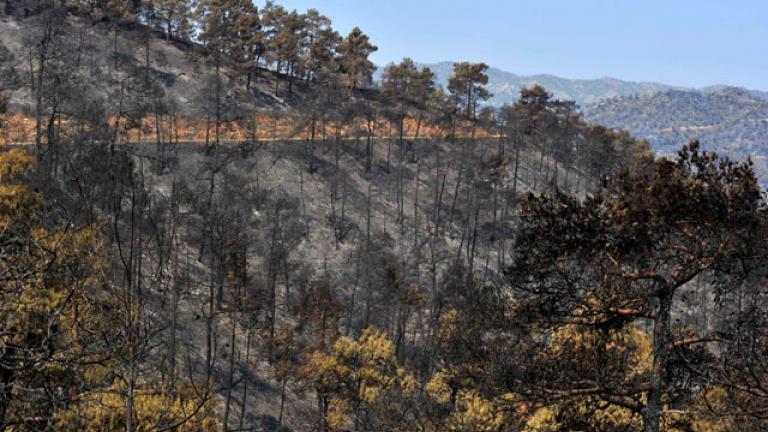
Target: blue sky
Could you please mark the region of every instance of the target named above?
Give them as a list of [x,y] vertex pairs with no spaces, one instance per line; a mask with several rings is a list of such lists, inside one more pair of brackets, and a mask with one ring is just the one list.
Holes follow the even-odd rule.
[[345,34],[354,26],[360,26],[380,49],[372,59],[380,65],[408,56],[419,62],[454,60],[481,61],[517,74],[549,73],[570,78],[595,78],[605,76],[638,81],[655,81],[676,85],[698,87],[715,84],[730,84],[768,91],[768,0],[404,0],[277,0],[287,8],[302,11],[313,7],[332,19],[336,29]]

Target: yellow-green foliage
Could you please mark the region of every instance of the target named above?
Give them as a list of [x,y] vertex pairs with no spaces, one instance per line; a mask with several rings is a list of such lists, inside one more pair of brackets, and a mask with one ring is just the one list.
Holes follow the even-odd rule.
[[433,376],[427,384],[425,389],[430,398],[436,402],[442,404],[449,403],[452,391],[448,383],[449,375],[444,371],[439,371]]
[[[477,391],[473,389],[463,389],[456,391],[455,398],[450,414],[445,421],[445,428],[451,431],[470,432],[488,432],[501,430],[507,419],[505,407],[509,407],[517,404],[516,397],[510,393],[490,400],[485,398]],[[451,387],[452,373],[448,371],[437,371],[425,386],[425,392],[432,401],[439,404],[449,404],[454,391]]]
[[[701,396],[699,405],[702,409],[698,410],[694,419],[690,422],[693,430],[697,432],[726,432],[740,429],[737,419],[732,416],[724,416],[718,415],[718,413],[729,412],[733,411],[730,406],[731,399],[725,389],[721,387],[714,387]],[[748,399],[752,395],[747,395]]]
[[[11,377],[14,390],[6,414],[13,418],[25,418],[39,414],[35,393],[41,386],[64,395],[62,403],[45,415],[51,415],[55,430],[95,432],[121,430],[125,422],[125,388],[113,384],[115,365],[110,354],[119,341],[109,341],[104,330],[114,327],[117,317],[109,313],[120,308],[103,288],[110,266],[108,250],[102,242],[102,226],[94,225],[76,228],[69,224],[48,224],[42,197],[22,183],[22,177],[35,166],[32,156],[21,150],[0,151],[0,244],[4,245],[0,263],[0,277],[4,282],[0,295],[0,320],[7,331],[2,332],[0,343],[6,355],[8,347],[13,347],[13,355],[24,359],[29,368],[15,369]],[[137,431],[150,431],[184,422],[174,429],[178,432],[211,431],[217,428],[214,415],[207,406],[201,406],[191,390],[182,389],[172,395],[141,385],[134,398],[134,412]]]
[[451,309],[441,315],[439,325],[440,334],[442,339],[447,340],[453,339],[458,331],[460,331],[461,313],[455,309]]
[[77,229],[68,224],[47,224],[42,197],[22,183],[22,177],[34,167],[34,158],[26,152],[17,149],[0,152],[0,243],[3,247],[0,263],[0,278],[3,282],[0,292],[0,320],[4,328],[0,341],[5,361],[12,357],[18,366],[8,377],[13,389],[6,413],[14,419],[39,414],[36,393],[42,385],[68,395],[87,377],[85,366],[105,357],[105,343],[99,332],[110,325],[101,283],[108,267],[107,253],[101,240],[100,226],[88,226]]
[[326,421],[331,427],[342,428],[350,419],[350,406],[352,402],[367,405],[377,404],[385,394],[396,391],[404,395],[413,394],[419,388],[415,378],[403,369],[398,367],[394,345],[386,333],[373,327],[366,328],[358,340],[342,337],[335,342],[331,353],[316,352],[310,355],[299,371],[303,378],[311,383],[320,396],[332,397],[326,417]]
[[569,325],[558,329],[551,337],[545,355],[578,359],[582,359],[593,353],[602,352],[606,357],[617,360],[616,366],[619,366],[624,375],[624,379],[628,381],[647,372],[652,365],[652,346],[647,334],[638,329],[634,324],[630,324],[620,329],[606,332],[585,326]]
[[448,423],[449,430],[453,431],[468,432],[488,432],[499,431],[504,424],[505,420],[505,416],[497,402],[488,400],[479,395],[480,394],[473,390],[460,391],[457,396],[455,409]]
[[28,152],[18,149],[13,149],[0,152],[0,183],[7,183],[10,181],[16,180],[20,175],[29,171],[34,165],[34,159]]
[[524,428],[524,432],[555,432],[560,430],[561,426],[558,416],[559,412],[558,406],[549,406],[538,409],[529,419]]
[[[716,386],[699,396],[693,405],[683,412],[670,414],[667,419],[669,424],[681,424],[688,425],[687,429],[696,432],[724,432],[748,430],[762,430],[760,426],[753,428],[751,422],[760,422],[760,420],[749,416],[736,417],[736,416],[722,414],[742,411],[744,406],[754,399],[753,395],[739,392],[729,393],[724,387]],[[685,432],[684,428],[670,430],[670,432]]]
[[640,416],[628,409],[614,405],[608,405],[594,397],[582,397],[543,407],[536,410],[526,423],[523,432],[553,432],[570,429],[568,425],[572,422],[590,426],[587,430],[600,431],[609,431],[618,430],[627,431],[640,430],[642,426],[642,420]]
[[[100,238],[98,225],[77,230],[64,226],[44,227],[39,223],[42,198],[20,182],[20,178],[34,166],[32,156],[21,150],[0,151],[0,240],[5,246],[0,276],[5,282],[0,305],[4,326],[14,331],[3,333],[3,342],[23,348],[40,344],[40,340],[66,336],[68,340],[66,344],[70,355],[81,339],[77,338],[76,326],[81,324],[92,299],[89,290],[97,285],[106,266],[104,250]],[[72,329],[71,333],[50,334],[50,329]],[[55,342],[51,341],[54,358],[58,353]]]
[[39,196],[23,185],[18,183],[18,178],[32,168],[34,164],[33,157],[26,152],[16,149],[7,151],[0,151],[0,232],[5,236],[16,234],[8,230],[17,229],[28,226],[41,202]]
[[342,429],[346,428],[351,423],[351,419],[349,414],[350,410],[348,401],[341,399],[332,399],[329,404],[328,410],[325,416],[326,423],[329,428],[333,430]]
[[[648,336],[634,325],[630,324],[620,329],[606,332],[588,327],[571,325],[560,328],[550,338],[547,349],[542,355],[557,358],[579,359],[586,362],[592,354],[598,352],[618,369],[608,373],[617,373],[611,377],[621,383],[626,383],[649,372],[652,362],[652,348]],[[572,421],[590,425],[590,430],[636,430],[642,427],[642,418],[632,410],[616,405],[608,404],[593,395],[563,400],[540,408],[528,419],[524,430],[530,432],[552,432],[560,430]],[[594,367],[594,363],[588,363],[585,367]]]
[[[174,398],[154,392],[140,393],[134,396],[134,421],[137,432],[150,431],[180,423],[174,430],[178,432],[203,432],[219,430],[217,418],[207,405],[200,405],[199,399],[183,392]],[[105,432],[123,429],[125,424],[125,393],[123,388],[114,386],[102,391],[95,391],[81,397],[78,403],[71,405],[69,409],[61,410],[55,413],[55,425],[58,430],[66,430],[88,432]]]
[[[560,329],[551,336],[545,355],[582,359],[587,358],[589,352],[602,351],[605,359],[604,367],[622,371],[620,382],[628,382],[646,376],[652,365],[652,348],[648,336],[634,325],[630,324],[623,328],[606,333],[586,327],[566,326]],[[641,431],[643,426],[641,415],[622,406],[607,403],[595,396],[583,396],[562,400],[539,408],[527,418],[523,432],[553,432],[571,428],[575,422],[587,430],[600,431]],[[730,394],[721,387],[714,387],[700,394],[680,409],[671,410],[664,415],[661,422],[663,432],[720,432],[750,430],[746,425],[746,419],[720,414],[739,411],[730,405],[739,395]],[[645,403],[647,395],[641,394],[638,401]],[[746,396],[739,404],[750,399]]]

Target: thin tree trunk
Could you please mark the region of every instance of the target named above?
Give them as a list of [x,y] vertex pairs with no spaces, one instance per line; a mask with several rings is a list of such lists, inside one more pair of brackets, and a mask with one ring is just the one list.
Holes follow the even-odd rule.
[[234,311],[234,306],[231,307],[233,311],[230,316],[231,323],[230,349],[229,356],[229,366],[226,379],[227,383],[227,388],[223,418],[222,420],[225,432],[229,431],[229,419],[232,397],[232,393],[234,385],[235,354],[236,352],[236,333],[237,315]]
[[[243,395],[240,409],[238,427],[238,431],[243,431],[245,413],[247,405],[248,393],[248,381],[247,377],[243,379]],[[246,344],[245,363],[245,367],[248,368],[250,367],[250,355],[251,335],[251,331],[249,328],[246,335]]]
[[286,389],[286,378],[281,381],[280,407],[278,421],[278,425],[282,426],[283,422],[284,407],[285,403]]
[[[414,240],[413,247],[417,248],[418,243],[419,229],[418,206],[419,206],[419,180],[421,164],[418,164],[414,181],[414,197],[413,216],[414,220],[413,224],[414,228]],[[414,264],[418,265],[418,259],[416,259]]]
[[457,180],[455,186],[454,193],[452,199],[451,207],[447,224],[448,229],[450,230],[452,225],[454,215],[459,191],[461,185],[464,168],[464,158],[462,158],[460,162],[459,169],[457,176]]
[[664,392],[665,382],[664,378],[668,359],[668,349],[671,338],[671,309],[674,291],[668,287],[663,287],[658,298],[658,308],[654,319],[653,334],[653,360],[651,374],[651,389],[648,395],[648,402],[643,414],[644,418],[644,432],[660,432],[660,418],[662,414],[662,400]]
[[[36,92],[35,109],[35,148],[37,153],[38,161],[42,161],[43,154],[42,147],[42,133],[43,87],[48,48],[51,35],[50,23],[46,20],[43,37],[40,44],[38,60],[37,83],[35,87]],[[33,62],[30,59],[30,64]]]

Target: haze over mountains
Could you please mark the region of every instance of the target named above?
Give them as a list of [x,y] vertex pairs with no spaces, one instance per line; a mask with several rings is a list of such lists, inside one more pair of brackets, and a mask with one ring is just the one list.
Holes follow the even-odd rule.
[[[672,154],[683,144],[698,139],[705,148],[740,158],[752,157],[764,183],[766,179],[765,158],[768,154],[768,92],[725,85],[715,85],[699,89],[678,87],[654,82],[636,82],[607,77],[585,80],[564,78],[547,74],[524,76],[491,67],[488,71],[489,82],[487,87],[493,95],[488,104],[498,106],[515,101],[522,87],[540,84],[557,98],[573,100],[579,104],[587,121],[613,128],[627,130],[636,137],[648,140],[657,152],[663,154]],[[445,87],[453,67],[453,62],[426,64],[436,75],[438,83]]]
[[733,87],[724,87],[707,91],[692,91],[670,90],[649,95],[613,98],[588,106],[585,110],[586,120],[612,127],[617,127],[628,130],[635,135],[652,141],[656,150],[663,153],[671,153],[682,143],[698,139],[709,149],[740,156],[766,154],[768,139],[768,102],[745,90]]
[[[592,79],[571,79],[549,74],[520,75],[494,67],[490,67],[487,73],[489,80],[487,88],[493,95],[488,103],[494,106],[500,106],[506,103],[512,103],[517,99],[520,89],[538,84],[544,87],[558,99],[574,100],[583,108],[606,99],[627,96],[648,95],[669,90],[675,90],[711,93],[734,86],[720,84],[698,89],[682,87],[655,82],[640,82],[624,80],[611,77],[604,77]],[[447,86],[448,79],[452,73],[454,61],[444,61],[436,63],[419,63],[420,67],[425,66],[430,68],[436,75],[436,82],[443,87]],[[744,90],[755,97],[768,100],[768,91],[750,90]],[[384,68],[383,64],[376,72],[375,80],[380,80]]]
[[[514,102],[517,98],[521,88],[538,84],[542,85],[558,99],[569,99],[575,101],[582,106],[607,98],[628,95],[653,93],[674,88],[668,85],[650,82],[637,82],[625,81],[613,78],[603,78],[583,80],[564,78],[549,74],[519,75],[490,66],[487,73],[489,78],[488,89],[494,96],[488,101],[491,105],[498,106]],[[430,68],[435,74],[437,83],[445,88],[452,72],[454,62],[446,61],[437,63],[421,65]]]

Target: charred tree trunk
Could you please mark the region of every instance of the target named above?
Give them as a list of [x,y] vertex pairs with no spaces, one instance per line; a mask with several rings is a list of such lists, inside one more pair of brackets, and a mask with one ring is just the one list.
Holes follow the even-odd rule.
[[651,372],[651,388],[648,394],[648,403],[643,412],[644,422],[644,432],[660,432],[660,419],[662,415],[662,402],[665,386],[665,378],[671,340],[671,313],[674,291],[670,286],[664,286],[659,289],[659,294],[657,298],[658,304],[653,323],[653,360]]

